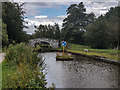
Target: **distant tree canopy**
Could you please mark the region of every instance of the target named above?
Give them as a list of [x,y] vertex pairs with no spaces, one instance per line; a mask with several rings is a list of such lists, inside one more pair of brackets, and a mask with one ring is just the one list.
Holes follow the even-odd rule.
[[109,27],[109,32],[108,30],[109,38],[109,43],[111,48],[117,47],[118,49],[118,47],[120,44],[119,45],[120,41],[119,43],[120,37],[119,39],[120,33],[119,34],[120,30],[120,27],[119,29],[120,21],[120,6],[118,6],[114,8],[112,7],[109,11],[109,13],[108,11],[104,17],[105,20],[107,20]]
[[119,45],[120,41],[119,43],[119,36],[120,34],[117,32],[119,32],[118,29],[119,31],[118,24],[120,23],[119,20],[120,13],[119,10],[120,12],[120,7],[114,7],[116,8],[112,8],[103,16],[99,16],[94,23],[88,26],[87,28],[87,32],[85,34],[85,39],[88,45],[89,45],[95,48],[117,48],[118,50]]
[[120,18],[119,20],[120,14],[120,6],[112,7],[110,9],[105,15],[102,15],[97,18],[96,19],[94,13],[87,14],[86,11],[86,10],[82,2],[78,4],[73,4],[68,7],[67,12],[68,16],[63,21],[63,27],[61,31],[62,40],[63,38],[69,42],[78,44],[82,44],[89,45],[94,48],[118,48],[120,44],[119,45],[120,34],[118,30],[119,30],[118,25],[120,25]]
[[[14,41],[17,43],[22,42],[23,40],[23,42],[27,41],[27,35],[25,31],[23,31],[23,28],[25,28],[24,23],[23,25],[24,19],[23,17],[25,12],[24,12],[22,7],[23,5],[24,4],[19,5],[18,3],[4,2],[2,4],[2,18],[5,25],[6,23],[6,28],[8,36],[9,43],[13,42]],[[5,32],[4,30],[3,32]]]
[[61,38],[59,25],[55,23],[55,25],[51,26],[53,25],[39,25],[39,27],[35,27],[37,26],[34,27],[38,30],[35,30],[35,33],[31,36],[34,38],[39,38],[43,37],[47,38],[51,38],[60,40],[60,38]]
[[109,28],[107,24],[107,21],[103,19],[102,20],[103,16],[100,16],[94,23],[90,25],[86,28],[87,30],[88,31],[84,34],[85,38],[85,42],[86,41],[88,42],[86,43],[94,48],[105,48],[109,46],[108,43],[108,32]]
[[62,28],[62,30],[60,30],[58,24],[52,25],[54,26],[48,25],[40,25],[38,28],[37,26],[35,32],[32,36],[35,38],[43,37],[50,38],[59,39],[59,40],[63,39],[69,42],[79,44],[83,44],[88,45],[94,48],[100,48],[98,49],[105,48],[117,48],[118,50],[119,44],[119,39],[120,33],[118,33],[119,28],[118,27],[119,23],[120,25],[120,18],[119,20],[120,14],[120,8],[119,6],[113,7],[115,8],[111,7],[110,10],[104,15],[102,15],[97,18],[96,19],[94,13],[87,14],[86,12],[86,8],[84,6],[82,2],[78,4],[73,4],[68,7],[67,12],[67,17],[62,21],[64,22]]
[[86,8],[84,6],[82,1],[81,3],[77,4],[73,4],[68,7],[67,12],[67,16],[68,14],[67,18],[66,18],[62,21],[64,22],[63,24],[62,33],[61,31],[62,35],[62,39],[64,39],[70,42],[80,44],[84,44],[84,40],[83,35],[85,31],[85,27],[94,21],[95,17],[94,13],[87,14],[86,12]]
[[120,38],[119,28],[120,22],[120,18],[119,20],[120,14],[120,6],[112,7],[110,9],[105,15],[102,15],[97,18],[95,18],[95,16],[93,12],[92,12],[88,14],[86,13],[86,9],[82,2],[78,4],[72,4],[67,8],[66,13],[67,11],[67,16],[63,21],[62,31],[61,29],[60,31],[59,25],[55,23],[55,25],[43,25],[35,26],[35,33],[31,35],[26,34],[26,32],[22,29],[27,27],[23,25],[24,19],[24,15],[25,13],[22,7],[24,4],[19,5],[18,3],[4,2],[2,4],[2,19],[0,22],[1,23],[3,27],[0,27],[1,28],[3,33],[2,36],[3,37],[2,42],[3,42],[2,44],[3,46],[14,41],[17,43],[21,42],[25,42],[29,39],[27,38],[41,38],[41,37],[57,39],[59,40],[63,39],[67,41],[68,42],[79,44],[82,44],[89,45],[94,48],[118,48],[120,44],[119,40]]

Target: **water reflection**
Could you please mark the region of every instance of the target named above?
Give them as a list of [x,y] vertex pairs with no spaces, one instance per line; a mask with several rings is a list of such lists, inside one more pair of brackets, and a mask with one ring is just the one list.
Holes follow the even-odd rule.
[[48,87],[52,85],[53,82],[56,86],[56,88],[117,88],[118,86],[118,68],[117,66],[105,63],[95,60],[94,60],[79,56],[74,56],[74,60],[72,61],[56,61],[56,53],[54,52],[50,53],[44,53],[40,54],[45,58],[45,63],[47,64],[46,69],[47,69],[47,73],[46,78],[48,82]]

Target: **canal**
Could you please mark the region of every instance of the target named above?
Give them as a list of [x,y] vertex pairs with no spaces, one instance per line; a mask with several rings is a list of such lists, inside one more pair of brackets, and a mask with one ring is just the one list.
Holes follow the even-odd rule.
[[85,57],[79,56],[74,56],[74,60],[72,61],[56,61],[56,52],[51,52],[47,53],[43,53],[41,54],[42,56],[45,60],[46,68],[47,72],[46,76],[47,82],[48,82],[47,87],[51,86],[53,82],[55,84],[56,88],[118,88],[118,66],[102,62],[95,60],[90,59]]

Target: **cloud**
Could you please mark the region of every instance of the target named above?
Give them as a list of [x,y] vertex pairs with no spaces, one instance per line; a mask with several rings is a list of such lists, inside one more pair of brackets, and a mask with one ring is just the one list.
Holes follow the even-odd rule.
[[66,15],[61,15],[56,17],[60,18],[66,18],[68,16]]
[[96,16],[97,17],[101,15],[101,14],[105,15],[103,14],[107,14],[105,13],[109,11],[111,7],[114,7],[118,5],[118,2],[87,2],[85,3],[84,4],[86,8],[86,12],[88,13],[93,12]]
[[[67,5],[69,8],[69,5],[73,3],[77,4],[80,2],[64,2],[60,1],[62,2],[30,2],[26,3],[24,7],[25,7],[26,11],[27,12],[25,16],[29,17],[28,18],[24,20],[28,22],[28,24],[25,24],[29,27],[29,31],[28,29],[25,29],[26,32],[30,34],[30,33],[34,33],[34,25],[39,26],[40,24],[45,25],[49,25],[47,24],[54,25],[54,23],[58,23],[61,29],[62,27],[63,20],[66,16],[67,18],[67,15],[61,15],[53,17],[50,17],[46,15],[42,15],[41,11],[43,11],[48,8],[57,8],[55,9],[59,8],[58,9],[62,6],[60,5]],[[118,2],[90,2],[92,1],[86,2],[84,0],[84,3],[86,10],[87,13],[91,13],[91,12],[95,13],[95,14],[97,17],[101,15],[101,14],[105,15],[104,14],[109,11],[110,7],[114,7],[118,5]]]
[[[48,24],[53,25],[56,23],[58,23],[59,27],[62,28],[63,19],[67,16],[65,15],[59,15],[61,16],[53,17],[39,18],[31,18],[23,19],[27,22],[29,23],[24,25],[28,26],[29,29],[26,29],[25,27],[24,31],[25,31],[29,34],[35,33],[34,32],[35,29],[34,26],[39,26],[40,24],[43,25],[50,25]],[[46,16],[46,15],[45,14],[45,16]]]
[[[26,12],[25,16],[38,16],[42,14],[41,11],[44,11],[45,8],[60,8],[61,5],[67,5],[69,8],[69,5],[74,3],[78,4],[80,2],[69,2],[71,1],[67,2],[65,1],[61,2],[63,1],[59,2],[47,2],[41,1],[43,2],[37,1],[39,2],[26,2],[26,4],[24,6]],[[114,0],[112,1],[114,2],[108,2],[110,1],[106,2],[96,1],[98,0],[94,1],[96,0],[92,1],[91,0],[87,1],[85,0],[84,2],[85,8],[86,6],[87,13],[94,12],[97,17],[101,14],[102,10],[103,10],[104,13],[105,11],[110,9],[110,7],[117,6],[118,4],[118,2]]]
[[[28,16],[31,17],[38,16],[42,14],[41,11],[43,11],[47,9],[47,8],[51,8],[60,9],[61,7],[61,5],[67,5],[69,8],[69,5],[73,2],[41,2],[37,1],[39,2],[25,2],[24,6],[23,6],[25,13],[26,11],[25,16],[28,17]],[[17,3],[22,3],[20,2],[19,2]]]
[[53,17],[53,18],[48,17],[46,18],[37,19],[39,18],[33,18],[25,19],[26,23],[27,22],[29,23],[24,25],[29,26],[35,26],[33,25],[39,26],[40,24],[45,25],[49,25],[47,24],[54,25],[56,23],[58,23],[61,27],[62,23],[62,22],[64,18],[60,17],[61,18],[57,17]]
[[39,16],[35,16],[33,17],[39,19],[42,18],[47,18],[47,15],[41,15]]
[[[120,0],[14,0],[16,2],[90,2],[88,1],[95,2],[115,2]],[[11,0],[9,0],[9,1],[13,1]],[[5,0],[1,0],[4,1],[5,1]],[[8,0],[6,0],[7,2]]]

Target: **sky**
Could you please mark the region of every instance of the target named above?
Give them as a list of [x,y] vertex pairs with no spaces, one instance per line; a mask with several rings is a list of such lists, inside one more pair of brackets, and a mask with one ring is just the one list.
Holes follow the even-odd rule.
[[58,0],[60,1],[56,0],[21,0],[23,1],[17,0],[12,0],[15,2],[21,3],[25,2],[25,5],[23,7],[26,13],[24,17],[25,17],[25,21],[29,23],[27,24],[25,23],[26,27],[27,25],[29,29],[23,29],[29,34],[30,34],[34,33],[35,27],[34,29],[34,25],[39,26],[40,24],[45,25],[49,25],[47,24],[54,25],[56,23],[58,23],[61,29],[62,27],[63,19],[67,17],[67,15],[66,11],[68,7],[72,4],[77,4],[81,2],[83,2],[83,5],[84,3],[86,9],[86,13],[90,13],[93,12],[96,16],[97,17],[101,15],[102,13],[103,15],[111,8],[109,7],[113,7],[118,6],[118,0],[105,0],[107,1],[103,0]]

